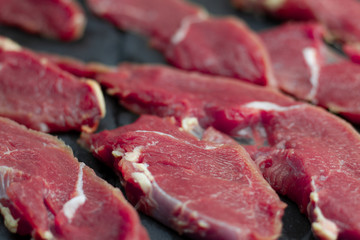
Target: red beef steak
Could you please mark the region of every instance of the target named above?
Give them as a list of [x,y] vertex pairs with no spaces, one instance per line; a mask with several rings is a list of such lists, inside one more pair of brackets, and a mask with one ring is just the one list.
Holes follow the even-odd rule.
[[130,202],[142,211],[179,232],[196,239],[276,239],[281,233],[281,218],[285,206],[263,178],[261,174],[245,150],[239,145],[225,145],[199,140],[175,126],[171,119],[163,119],[153,116],[142,116],[139,120],[132,124],[109,131],[104,131],[97,134],[82,134],[82,141],[94,155],[114,168],[122,177],[126,193]]

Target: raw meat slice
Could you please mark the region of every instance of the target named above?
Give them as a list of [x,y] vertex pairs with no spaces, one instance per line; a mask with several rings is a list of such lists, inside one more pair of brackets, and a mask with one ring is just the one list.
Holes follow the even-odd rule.
[[86,0],[91,10],[96,14],[108,20],[121,29],[126,30],[133,30],[145,35],[152,37],[156,48],[161,49],[165,47],[170,42],[172,37],[181,25],[184,19],[192,19],[194,20],[206,17],[207,13],[196,6],[181,0],[154,0],[150,1],[146,0]]
[[299,105],[295,107],[268,109],[268,103],[256,102],[247,105],[262,117],[258,124],[265,130],[268,146],[258,150],[252,157],[260,168],[267,180],[278,193],[286,195],[297,203],[302,211],[307,213],[312,223],[313,232],[321,239],[360,239],[360,214],[354,214],[354,209],[359,209],[360,205],[360,170],[360,136],[349,124],[319,108],[308,105]]
[[305,99],[310,101],[314,101],[314,95],[318,87],[318,81],[320,69],[326,60],[323,52],[326,47],[324,44],[322,39],[324,30],[320,25],[313,23],[290,23],[268,30],[261,32],[260,36],[268,50],[274,71],[274,73],[278,88],[300,99]]
[[340,62],[326,65],[321,68],[319,79],[319,87],[315,97],[317,104],[326,108],[333,112],[337,113],[344,117],[353,123],[360,124],[360,97],[359,93],[360,89],[360,65],[347,61],[342,61]]
[[73,0],[0,0],[0,23],[15,26],[27,31],[27,32],[39,34],[51,38],[59,39],[65,41],[72,41],[80,38],[83,34],[86,23],[86,19],[84,13],[79,5]]
[[98,74],[96,78],[105,88],[108,88],[108,93],[119,97],[120,103],[132,111],[138,113],[146,113],[155,114],[161,116],[174,116],[179,122],[183,122],[183,126],[188,125],[186,128],[193,128],[192,118],[196,118],[204,129],[211,125],[212,126],[224,132],[241,137],[245,136],[246,132],[238,132],[238,129],[248,124],[247,113],[242,111],[242,106],[247,103],[255,100],[272,102],[282,106],[287,106],[301,104],[275,91],[265,88],[221,77],[216,77],[195,73],[191,73],[160,65],[148,65],[122,64],[118,68],[111,71]]
[[81,80],[56,67],[45,59],[28,50],[23,49],[15,43],[8,39],[0,37],[0,116],[8,117],[33,129],[48,132],[73,130],[91,132],[95,130],[105,113],[104,101],[100,86],[94,80]]
[[351,61],[352,61],[356,63],[360,64],[360,44],[348,44],[343,47],[344,52],[350,57]]
[[187,27],[180,38],[174,38],[174,40],[167,48],[165,54],[166,58],[175,66],[183,69],[199,71],[205,73],[235,78],[261,85],[276,85],[271,68],[267,52],[259,38],[242,22],[234,18],[210,18],[205,20],[194,22]]
[[120,1],[112,0],[88,0],[89,5],[93,12],[111,21],[118,27],[125,30],[136,30],[150,37],[153,44],[157,49],[161,50],[169,61],[173,64],[184,69],[224,76],[231,77],[261,85],[274,85],[275,83],[267,52],[261,41],[242,21],[232,18],[211,18],[202,10],[182,0],[158,0],[154,1],[140,0],[133,1],[125,0]]
[[87,239],[148,239],[146,231],[141,225],[137,213],[125,199],[119,190],[111,186],[95,175],[93,171],[82,163],[79,163],[73,155],[71,149],[55,137],[28,129],[8,119],[0,118],[0,203],[1,213],[5,219],[5,223],[9,230],[21,234],[30,234],[36,239]]
[[308,21],[309,20],[315,20],[323,24],[329,30],[332,36],[327,38],[335,38],[348,43],[360,42],[360,14],[359,16],[360,8],[360,3],[356,0],[319,0],[315,1],[311,0],[272,0],[268,1],[262,0],[232,0],[235,6],[249,10],[264,11],[280,19]]
[[309,23],[291,23],[261,33],[260,35],[264,42],[270,54],[273,65],[278,87],[282,90],[294,96],[299,99],[306,100],[340,114],[349,120],[354,123],[360,123],[360,96],[356,90],[360,88],[360,79],[357,77],[360,73],[360,66],[353,63],[338,55],[333,54],[329,58],[329,50],[322,40],[322,33],[324,32],[320,25]]
[[99,158],[114,167],[116,171],[122,175],[124,187],[129,200],[142,211],[176,230],[181,234],[185,234],[195,239],[276,239],[281,233],[281,218],[285,205],[268,185],[257,168],[244,149],[239,145],[224,145],[198,140],[172,124],[172,120],[149,116],[143,116],[135,123],[110,131],[106,131],[96,134],[83,134],[82,139],[94,154]]

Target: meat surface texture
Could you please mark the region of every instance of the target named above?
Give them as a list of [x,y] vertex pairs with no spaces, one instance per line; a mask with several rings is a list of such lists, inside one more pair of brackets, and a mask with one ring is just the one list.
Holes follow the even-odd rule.
[[178,38],[174,37],[172,42],[166,50],[165,55],[169,62],[181,69],[198,71],[209,74],[236,78],[245,81],[260,85],[275,85],[269,61],[268,55],[263,45],[258,36],[249,29],[244,22],[234,18],[210,18],[205,20],[195,22],[179,30]]
[[303,105],[299,107],[280,110],[269,110],[258,104],[253,106],[261,116],[260,124],[265,129],[268,146],[259,149],[251,155],[272,187],[279,193],[287,196],[298,204],[300,210],[308,214],[309,218],[312,222],[312,231],[321,239],[360,239],[360,214],[354,214],[354,209],[360,209],[360,192],[359,188],[360,176],[360,136],[349,124],[319,108]]
[[204,141],[200,141],[172,124],[171,120],[150,116],[142,116],[137,122],[111,131],[105,131],[92,135],[86,134],[82,136],[82,140],[90,149],[94,155],[113,167],[122,176],[125,189],[129,201],[142,211],[179,232],[196,239],[276,239],[281,233],[281,218],[285,206],[263,178],[254,163],[244,149],[239,145],[222,145]]
[[268,55],[260,39],[241,20],[230,18],[217,18],[209,17],[207,13],[200,8],[182,0],[158,0],[154,1],[142,0],[131,1],[127,0],[88,0],[87,2],[93,12],[115,24],[119,29],[136,31],[150,37],[152,45],[163,52],[169,62],[178,67],[188,70],[193,70],[216,75],[231,77],[261,85],[274,85],[275,83]]
[[143,113],[156,114],[163,117],[168,116],[173,116],[184,125],[189,125],[185,128],[192,128],[192,118],[197,119],[202,127],[205,128],[212,126],[224,132],[241,137],[246,132],[237,132],[242,126],[248,124],[249,119],[246,119],[246,114],[252,114],[242,107],[251,101],[267,101],[282,106],[290,106],[300,104],[293,100],[275,91],[265,88],[221,77],[216,77],[195,73],[191,73],[159,65],[148,65],[122,64],[118,68],[98,74],[96,78],[107,90],[109,94],[117,96],[122,104],[130,110],[139,114]]
[[330,40],[335,38],[347,43],[354,43],[360,41],[360,14],[359,16],[360,8],[360,3],[356,0],[319,0],[315,1],[311,0],[238,0],[232,0],[234,5],[240,8],[252,11],[263,11],[279,19],[307,21],[312,20],[318,21],[328,29],[331,34],[328,38]]
[[[342,57],[335,54],[330,55],[329,49],[323,42],[323,36],[324,30],[320,25],[312,23],[290,23],[276,28],[264,31],[260,35],[269,52],[278,86],[281,90],[302,100],[306,100],[330,110],[341,115],[354,123],[360,123],[360,96],[358,92],[360,89],[360,66]],[[353,57],[353,61],[356,61],[356,51],[349,48],[349,55]]]
[[260,35],[269,53],[278,87],[282,90],[300,99],[306,99],[313,102],[317,91],[319,74],[321,66],[325,63],[325,57],[323,53],[325,46],[322,39],[324,31],[320,25],[312,23],[298,24],[300,23],[290,23],[261,32]]
[[18,27],[28,32],[39,34],[46,37],[67,41],[79,39],[82,35],[86,24],[86,20],[83,11],[75,0],[0,0],[0,24],[4,24]]
[[8,119],[0,118],[0,207],[6,227],[12,232],[22,234],[30,234],[36,239],[126,239],[148,239],[146,231],[141,225],[137,213],[125,199],[119,190],[111,186],[97,176],[94,171],[78,161],[73,155],[71,149],[55,137],[28,129]]
[[[353,209],[359,209],[359,173],[360,140],[357,132],[346,122],[317,107],[296,102],[280,94],[267,89],[230,80],[183,72],[165,67],[158,66],[122,65],[116,70],[98,76],[98,80],[107,88],[109,93],[118,96],[122,104],[134,112],[155,114],[161,116],[174,116],[185,130],[214,141],[229,143],[229,139],[219,136],[214,138],[197,127],[197,120],[203,128],[211,126],[234,137],[242,143],[247,144],[246,148],[272,187],[281,194],[285,195],[297,203],[302,211],[308,215],[312,223],[314,233],[322,239],[356,239],[360,237],[359,214],[353,214]],[[342,185],[345,178],[346,184]]]
[[105,115],[105,110],[104,101],[100,86],[95,81],[87,79],[79,79],[55,66],[50,62],[35,53],[22,48],[10,40],[5,38],[0,38],[0,116],[7,117],[27,126],[27,127],[45,132],[66,131],[73,130],[90,132],[94,131],[97,127],[101,118]]

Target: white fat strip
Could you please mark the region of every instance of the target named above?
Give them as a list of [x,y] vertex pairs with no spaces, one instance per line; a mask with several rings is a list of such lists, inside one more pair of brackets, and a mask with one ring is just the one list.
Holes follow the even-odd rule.
[[45,132],[49,132],[50,130],[47,124],[43,123],[39,123],[38,127],[40,128],[40,131]]
[[187,117],[182,120],[181,125],[182,129],[191,134],[199,139],[201,139],[202,135],[203,135],[204,129],[200,126],[197,118],[193,117]]
[[17,152],[18,150],[19,149],[11,150],[7,147],[7,151],[6,151],[2,154],[7,155],[9,155],[14,152]]
[[178,44],[179,43],[184,40],[188,32],[189,28],[193,23],[200,22],[207,18],[207,14],[203,11],[200,11],[197,15],[193,16],[188,16],[183,19],[182,19],[180,27],[177,30],[174,34],[171,39],[171,43],[174,45]]
[[80,163],[78,177],[76,185],[76,196],[71,199],[64,204],[63,209],[64,214],[67,218],[70,224],[78,208],[85,203],[86,199],[86,197],[83,191],[83,169],[85,165],[84,163]]
[[145,194],[149,194],[152,188],[150,179],[147,177],[145,173],[139,172],[133,172],[131,175],[135,182],[137,182],[140,186],[140,187]]
[[309,68],[311,73],[310,82],[312,86],[312,88],[308,94],[306,98],[310,101],[315,102],[315,97],[318,90],[319,81],[320,65],[317,60],[317,54],[316,49],[310,47],[303,49],[303,54],[305,61]]
[[140,156],[142,148],[144,147],[142,146],[138,146],[137,148],[136,146],[132,152],[129,152],[125,153],[124,158],[124,160],[132,162],[137,162]]
[[179,139],[173,136],[172,135],[157,131],[152,131],[142,130],[138,130],[134,132],[147,133],[152,133],[160,135],[169,137],[176,140],[183,142],[186,144],[196,147],[200,148],[198,146],[194,145],[191,143],[187,141],[185,141],[181,139]]
[[[1,186],[0,193],[0,199],[7,199],[8,197],[6,191],[11,182],[11,178],[9,177],[5,177],[6,174],[15,171],[11,168],[6,166],[0,166],[0,182]],[[6,152],[5,153],[6,155]]]
[[86,23],[86,19],[84,15],[82,13],[78,13],[74,15],[73,18],[73,25],[77,27],[80,26],[84,25]]
[[297,108],[299,108],[303,105],[296,105],[287,107],[283,107],[273,103],[269,102],[258,101],[254,101],[244,105],[244,107],[249,108],[268,111],[285,111]]
[[[8,197],[6,191],[10,184],[12,179],[11,180],[10,173],[14,171],[14,169],[6,166],[0,166],[0,199],[7,199]],[[19,219],[14,219],[14,218],[11,214],[9,208],[5,207],[0,203],[0,211],[4,218],[4,223],[8,230],[13,233],[16,233]],[[3,154],[10,154],[12,151],[7,150],[8,151]]]
[[7,38],[1,37],[0,38],[0,48],[1,48],[6,51],[19,51],[21,50],[21,46],[16,43],[13,41]]
[[6,227],[10,232],[15,233],[17,232],[18,224],[20,218],[16,219],[12,216],[9,208],[5,207],[1,204],[0,205],[0,211],[4,218],[4,223]]
[[283,6],[286,1],[287,0],[265,0],[264,3],[265,6],[268,10],[273,11],[277,10],[278,9]]
[[314,214],[316,219],[315,220],[312,224],[312,228],[315,234],[320,237],[325,239],[332,240],[336,240],[338,236],[339,232],[339,230],[336,224],[324,216],[321,210],[317,205],[317,203],[319,200],[319,196],[317,192],[314,178],[312,178],[311,185],[312,185],[313,191],[310,195],[310,200],[309,207],[311,203],[311,202],[315,203],[315,207],[313,211],[313,215]]
[[[141,154],[142,146],[138,146],[137,148],[136,146],[132,152],[128,152],[123,156],[123,160],[131,162],[132,166],[138,171],[132,173],[131,176],[134,180],[136,182],[140,185],[140,187],[145,194],[149,194],[151,192],[152,186],[152,182],[154,178],[149,170],[147,169],[149,165],[146,163],[137,163]],[[114,151],[113,154],[114,156]]]

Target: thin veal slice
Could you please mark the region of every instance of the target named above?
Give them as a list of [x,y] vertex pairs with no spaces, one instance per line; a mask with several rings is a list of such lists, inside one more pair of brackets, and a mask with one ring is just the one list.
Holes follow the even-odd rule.
[[83,34],[86,23],[85,15],[79,4],[74,0],[0,0],[0,24],[4,24],[18,27],[28,32],[39,34],[46,37],[67,41],[79,39]]
[[81,163],[74,157],[70,148],[53,136],[28,129],[8,119],[0,118],[0,207],[6,227],[12,232],[24,235],[30,234],[36,239],[76,239],[80,240],[103,239],[144,240],[148,239],[147,233],[140,223],[137,213],[125,199],[119,190],[111,186],[103,180],[96,176],[93,170]]
[[45,132],[66,131],[74,130],[90,132],[94,131],[97,127],[101,118],[105,115],[105,109],[103,95],[100,87],[95,81],[87,79],[80,79],[62,70],[44,58],[31,51],[22,48],[17,44],[6,38],[0,38],[0,116],[7,117],[12,119],[33,129]]
[[223,145],[199,140],[177,127],[171,119],[163,119],[153,116],[142,116],[137,122],[109,131],[104,131],[97,134],[82,134],[82,141],[94,155],[114,168],[116,172],[121,174],[127,196],[131,203],[144,212],[179,232],[195,239],[277,239],[281,232],[281,219],[285,206],[263,178],[261,174],[245,150],[239,145]]
[[261,41],[257,35],[249,29],[245,23],[238,19],[229,17],[225,18],[217,18],[209,16],[204,10],[183,0],[158,0],[154,1],[142,0],[131,1],[127,0],[87,0],[90,9],[98,15],[110,21],[123,30],[137,31],[149,37],[153,45],[163,53],[169,62],[182,69],[199,71],[205,73],[235,78],[241,81],[247,81],[255,84],[275,86],[275,82],[268,54]]

